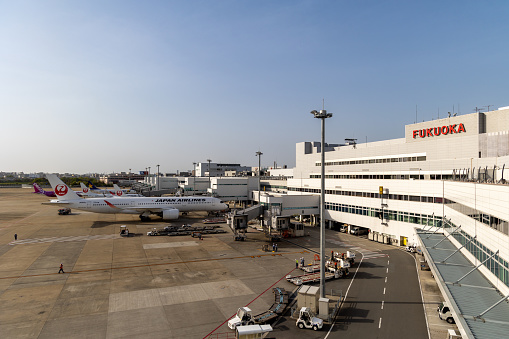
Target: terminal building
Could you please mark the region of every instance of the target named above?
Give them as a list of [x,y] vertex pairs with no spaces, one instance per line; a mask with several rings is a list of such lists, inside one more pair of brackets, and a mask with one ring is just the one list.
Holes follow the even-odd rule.
[[[466,258],[475,269],[490,285],[502,301],[509,297],[509,187],[505,168],[509,163],[509,107],[504,107],[488,112],[480,112],[406,125],[404,138],[358,144],[354,142],[343,144],[325,144],[325,227],[358,226],[368,228],[371,236],[383,235],[387,242],[396,245],[415,244],[422,246],[428,260],[433,262],[438,259],[432,257],[440,246],[429,246],[429,235],[423,236],[422,229],[439,234],[451,247],[448,253],[454,253],[453,248]],[[296,145],[296,166],[293,170],[293,177],[286,180],[288,195],[319,195],[321,190],[321,144],[317,142],[303,142]],[[464,290],[455,295],[452,291],[462,283],[448,283],[444,277],[441,288],[444,295],[450,294],[452,307],[464,325],[466,336],[485,330],[476,328],[481,322],[479,317],[467,310],[472,301],[459,300]],[[501,333],[509,328],[506,312],[502,323],[490,322],[490,331],[499,325]],[[451,272],[453,265],[435,265],[431,264],[445,277]],[[485,293],[487,287],[480,283],[469,296]],[[508,306],[507,302],[496,304],[498,308]],[[474,304],[483,303],[486,297]],[[466,272],[472,280],[472,274]]]

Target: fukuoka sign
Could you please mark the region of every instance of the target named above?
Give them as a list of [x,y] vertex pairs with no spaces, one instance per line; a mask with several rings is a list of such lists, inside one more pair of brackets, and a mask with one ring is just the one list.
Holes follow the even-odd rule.
[[422,138],[429,137],[444,135],[457,133],[466,132],[463,122],[459,124],[454,124],[446,126],[428,128],[419,130],[413,130],[413,137],[414,139],[418,137]]

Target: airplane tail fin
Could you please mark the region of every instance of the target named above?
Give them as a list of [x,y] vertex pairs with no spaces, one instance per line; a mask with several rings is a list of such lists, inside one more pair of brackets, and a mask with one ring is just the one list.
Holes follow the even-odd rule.
[[54,174],[46,174],[46,176],[52,187],[58,199],[63,201],[68,200],[74,200],[81,199],[77,194],[77,193],[72,190],[62,181]]
[[82,190],[83,193],[86,194],[90,191],[90,188],[86,186],[83,182],[80,182],[80,186]]
[[95,190],[98,189],[91,181],[88,181],[88,187]]
[[43,194],[44,192],[44,191],[37,183],[33,183],[34,191],[33,193]]
[[113,194],[120,197],[123,196],[124,193],[117,184],[113,184]]

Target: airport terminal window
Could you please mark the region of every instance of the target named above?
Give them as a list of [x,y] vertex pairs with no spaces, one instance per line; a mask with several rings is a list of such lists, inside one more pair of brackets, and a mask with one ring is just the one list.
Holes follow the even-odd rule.
[[[371,159],[355,160],[333,161],[326,161],[325,164],[327,166],[332,166],[355,165],[361,164],[384,163],[400,162],[417,161],[426,161],[426,156],[419,156],[417,157],[391,157],[379,159]],[[314,164],[318,167],[321,166],[321,161]]]

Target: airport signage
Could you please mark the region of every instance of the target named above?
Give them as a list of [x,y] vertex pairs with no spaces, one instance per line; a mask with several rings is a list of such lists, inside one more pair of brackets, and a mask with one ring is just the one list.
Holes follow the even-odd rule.
[[436,136],[466,132],[463,122],[459,124],[455,124],[429,128],[418,130],[413,130],[413,138],[415,139],[418,137],[423,138]]
[[160,199],[156,199],[155,202],[167,202],[171,203],[190,202],[203,202],[207,200],[204,198],[162,198]]

